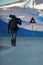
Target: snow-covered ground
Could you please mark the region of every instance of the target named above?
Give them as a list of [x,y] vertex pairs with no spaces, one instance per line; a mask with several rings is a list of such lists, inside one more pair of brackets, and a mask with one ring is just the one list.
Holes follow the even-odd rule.
[[10,37],[0,37],[0,45],[6,46],[10,48],[8,49],[0,50],[0,65],[43,65],[43,38],[38,38],[30,37],[32,38],[26,37],[17,37],[16,46],[14,47],[11,46]]
[[[15,16],[22,19],[20,20],[27,21],[28,25],[27,26],[25,21],[25,25],[22,21],[22,25],[20,27],[28,30],[32,30],[32,26],[29,22],[30,22],[30,21],[33,16],[36,22],[35,26],[34,24],[33,27],[34,27],[33,30],[38,31],[43,31],[43,19],[41,19],[40,15],[39,17],[39,12],[37,10],[28,8],[29,9],[24,8],[12,7],[5,10],[3,9],[0,10],[0,15],[1,19],[7,23],[9,22],[9,18],[8,18],[10,14],[17,15]],[[42,16],[42,18],[43,18],[43,17]]]

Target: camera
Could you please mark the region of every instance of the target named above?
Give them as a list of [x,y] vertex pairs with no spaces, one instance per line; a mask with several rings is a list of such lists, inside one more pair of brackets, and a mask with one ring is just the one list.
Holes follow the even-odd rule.
[[15,15],[11,15],[10,13],[9,17],[12,18],[16,18],[16,16]]

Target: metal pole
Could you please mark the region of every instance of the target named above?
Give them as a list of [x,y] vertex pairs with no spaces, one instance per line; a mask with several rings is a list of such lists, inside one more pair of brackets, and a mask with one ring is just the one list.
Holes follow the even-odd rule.
[[32,38],[33,36],[33,23],[32,25]]

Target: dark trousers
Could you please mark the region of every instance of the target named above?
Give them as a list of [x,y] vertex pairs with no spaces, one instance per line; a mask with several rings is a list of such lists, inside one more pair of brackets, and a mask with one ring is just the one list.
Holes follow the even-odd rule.
[[14,34],[11,34],[11,44],[12,46],[16,46],[16,33],[12,33]]

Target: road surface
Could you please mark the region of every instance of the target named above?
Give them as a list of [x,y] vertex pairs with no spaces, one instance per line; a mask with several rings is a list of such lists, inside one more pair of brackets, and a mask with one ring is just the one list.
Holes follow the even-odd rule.
[[16,42],[16,46],[14,47],[11,46],[10,37],[0,37],[0,65],[43,65],[43,38],[38,38],[30,37],[32,38],[26,37],[17,37]]

